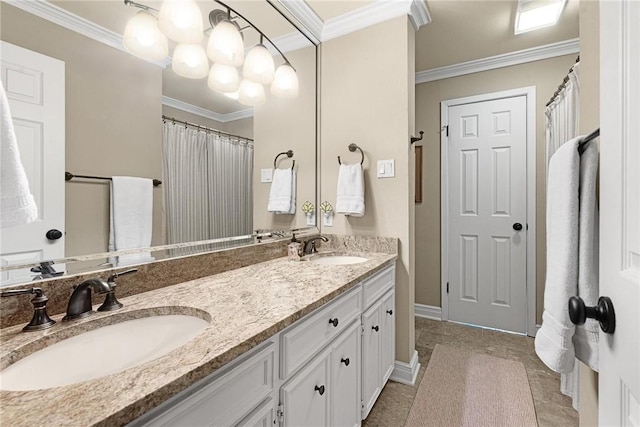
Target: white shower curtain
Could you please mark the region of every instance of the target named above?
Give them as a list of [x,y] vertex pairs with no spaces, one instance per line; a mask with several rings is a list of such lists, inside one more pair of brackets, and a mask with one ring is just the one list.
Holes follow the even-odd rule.
[[164,180],[163,184],[166,202],[167,232],[168,243],[180,243],[252,234],[252,201],[253,142],[242,139],[191,128],[183,124],[166,121],[163,126],[163,164]]
[[[565,87],[545,109],[546,145],[546,169],[545,180],[548,173],[548,167],[551,157],[561,145],[578,135],[579,128],[580,94],[580,66],[579,62],[572,67],[573,71],[569,73]],[[561,375],[561,392],[567,396],[572,397],[574,409],[578,410],[579,396],[579,374],[578,361],[576,358],[572,373]]]

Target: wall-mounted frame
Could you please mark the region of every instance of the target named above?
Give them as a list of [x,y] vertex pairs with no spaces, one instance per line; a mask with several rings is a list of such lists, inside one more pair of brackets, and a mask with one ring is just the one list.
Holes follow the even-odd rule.
[[422,158],[423,146],[415,146],[415,203],[422,203],[422,170],[423,156]]

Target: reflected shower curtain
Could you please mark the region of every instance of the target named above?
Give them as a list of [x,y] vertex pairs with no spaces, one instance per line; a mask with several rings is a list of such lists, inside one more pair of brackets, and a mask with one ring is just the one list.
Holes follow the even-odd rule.
[[[577,136],[579,131],[580,89],[579,79],[580,73],[580,65],[578,61],[572,68],[565,86],[550,104],[545,108],[546,147],[545,180],[548,173],[549,161],[554,153],[561,145]],[[570,373],[561,375],[561,392],[567,396],[572,397],[574,409],[578,410],[579,394],[579,369],[578,360],[575,358],[574,370]]]
[[252,203],[253,143],[238,138],[190,128],[180,124],[167,121],[163,124],[163,167],[164,179],[163,183],[166,205],[168,244],[180,243],[251,234],[253,210]]

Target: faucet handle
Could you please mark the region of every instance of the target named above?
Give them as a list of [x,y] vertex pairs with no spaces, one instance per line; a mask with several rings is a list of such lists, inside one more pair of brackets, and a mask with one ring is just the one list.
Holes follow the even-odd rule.
[[105,299],[103,303],[96,311],[111,311],[116,310],[123,307],[123,304],[118,301],[115,295],[115,290],[117,285],[114,280],[119,277],[127,274],[131,274],[139,271],[136,268],[124,271],[115,273],[108,278],[107,282],[111,290],[106,294]]
[[0,297],[6,297],[29,294],[35,294],[35,297],[31,301],[34,307],[34,313],[30,322],[23,329],[23,331],[34,331],[46,329],[52,327],[56,322],[49,317],[46,311],[46,304],[48,299],[41,288],[34,287],[29,289],[21,289],[5,291],[0,292]]

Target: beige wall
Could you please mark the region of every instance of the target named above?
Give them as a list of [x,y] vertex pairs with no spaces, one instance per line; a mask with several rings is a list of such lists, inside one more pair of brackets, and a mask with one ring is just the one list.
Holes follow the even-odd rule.
[[[600,103],[600,80],[599,23],[599,6],[597,1],[580,1],[580,8],[580,134],[587,134],[599,127]],[[579,415],[579,423],[581,427],[598,426],[598,374],[580,362]]]
[[[3,2],[0,6],[1,23],[0,38],[5,41],[43,54],[65,62],[66,108],[66,170],[72,173],[102,176],[128,175],[162,179],[161,146],[161,109],[162,75],[161,69],[121,51],[114,49],[15,8]],[[66,256],[102,252],[107,249],[109,224],[109,185],[100,181],[77,181],[66,182]],[[162,187],[155,187],[154,192],[153,244],[164,244],[164,211],[162,203]]]
[[536,185],[536,229],[537,323],[541,322],[545,272],[545,176],[544,156],[545,150],[544,109],[546,103],[575,61],[577,55],[569,55],[551,59],[416,85],[416,129],[425,131],[423,146],[423,203],[416,205],[416,303],[437,306],[441,305],[440,292],[440,102],[444,100],[494,92],[529,86],[536,86],[536,164],[537,168]]
[[[365,151],[365,215],[360,218],[335,215],[333,227],[322,227],[323,233],[363,235],[375,235],[400,238],[400,249],[396,277],[396,359],[408,363],[414,349],[414,289],[411,254],[412,234],[411,230],[412,188],[410,161],[409,132],[413,132],[411,120],[411,99],[414,68],[414,31],[404,16],[323,43],[321,47],[321,86],[320,201],[329,201],[335,208],[338,167],[337,155],[349,164],[359,161],[359,153],[350,153],[346,146],[354,141]],[[377,179],[375,175],[376,160],[395,159],[395,178]]]
[[[306,227],[306,217],[300,208],[306,200],[316,205],[316,47],[309,47],[285,54],[297,72],[299,81],[299,96],[294,99],[283,99],[272,96],[267,92],[266,104],[255,108],[254,117],[254,169],[253,180],[254,202],[254,229],[286,229]],[[260,169],[272,169],[276,154],[292,149],[295,155],[290,159],[283,155],[278,160],[278,168],[291,167],[293,159],[297,173],[296,215],[277,215],[267,211],[270,183],[261,183]]]

